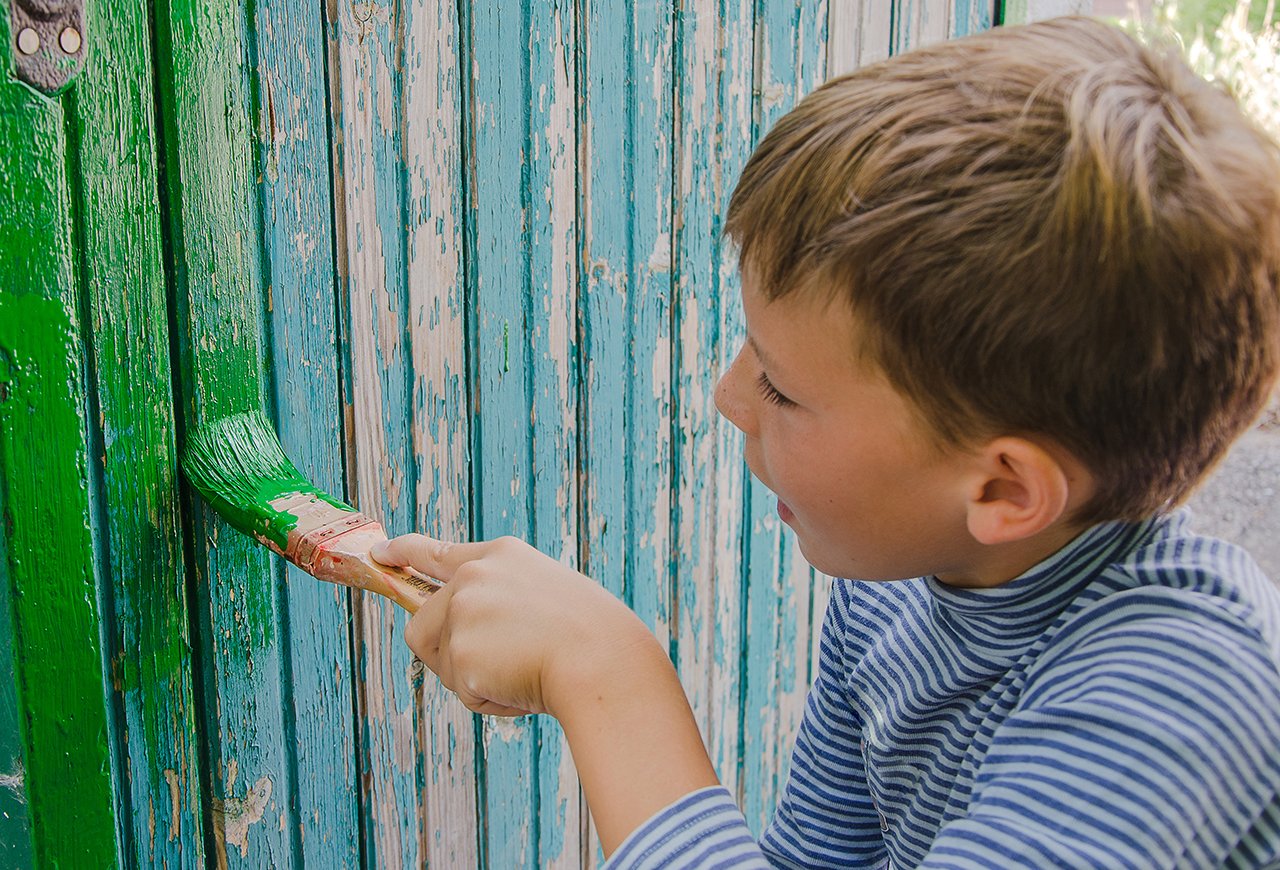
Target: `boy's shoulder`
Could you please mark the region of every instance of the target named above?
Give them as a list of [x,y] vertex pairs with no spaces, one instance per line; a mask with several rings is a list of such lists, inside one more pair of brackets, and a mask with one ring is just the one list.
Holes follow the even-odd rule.
[[1069,621],[1059,632],[1066,641],[1075,629],[1094,633],[1106,627],[1157,623],[1173,633],[1231,635],[1246,643],[1251,638],[1265,649],[1274,663],[1280,666],[1280,587],[1267,576],[1245,549],[1228,541],[1195,533],[1190,512],[1184,509],[1152,523],[1151,530],[1138,545],[1106,567],[1074,603]]

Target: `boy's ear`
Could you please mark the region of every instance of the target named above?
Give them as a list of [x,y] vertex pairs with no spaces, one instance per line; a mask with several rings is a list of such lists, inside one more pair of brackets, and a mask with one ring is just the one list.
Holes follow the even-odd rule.
[[1024,540],[1047,528],[1064,515],[1072,496],[1070,478],[1064,464],[1045,448],[1025,438],[1009,436],[996,438],[984,446],[976,457],[976,473],[967,504],[967,521],[969,532],[979,543],[992,545]]

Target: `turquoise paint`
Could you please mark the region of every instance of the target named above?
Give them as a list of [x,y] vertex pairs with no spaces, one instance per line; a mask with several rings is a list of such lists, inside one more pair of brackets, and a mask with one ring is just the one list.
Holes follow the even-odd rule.
[[[328,60],[322,7],[279,0],[259,0],[256,6],[257,154],[265,279],[271,290],[270,334],[277,427],[284,450],[322,491],[344,493],[335,289],[326,78]],[[285,575],[280,606],[285,617],[284,737],[294,790],[289,796],[299,808],[296,826],[289,833],[293,853],[304,867],[354,867],[359,865],[359,797],[354,688],[350,638],[350,593],[316,581],[291,564],[280,563]]]
[[[525,427],[529,434],[529,498],[528,537],[536,547],[577,567],[579,554],[578,461],[578,347],[576,342],[578,265],[576,153],[576,6],[550,0],[530,1],[524,46],[528,57],[527,97],[529,104],[525,148],[528,178],[525,183],[527,296],[525,334],[515,336],[527,345],[532,425]],[[537,767],[533,793],[533,830],[537,844],[533,857],[538,866],[576,858],[579,796],[574,777],[562,777],[562,769],[571,769],[571,759],[558,722],[541,716],[534,723],[533,746]]]
[[[532,509],[538,485],[530,420],[535,384],[531,341],[539,312],[533,311],[530,267],[533,246],[528,238],[530,199],[547,181],[534,175],[529,159],[533,130],[546,125],[534,95],[536,88],[530,61],[531,0],[518,5],[487,0],[471,4],[464,25],[474,61],[481,69],[502,67],[503,75],[481,76],[471,83],[467,206],[471,219],[472,319],[479,351],[474,358],[475,424],[472,429],[474,532],[482,540],[510,533],[529,539],[537,534]],[[538,830],[535,791],[539,776],[537,726],[530,717],[501,725],[485,719],[477,731],[485,764],[480,799],[481,850],[486,865],[495,868],[535,867],[538,860]],[[512,332],[517,337],[504,348],[503,336]],[[513,369],[519,376],[503,376]]]
[[[352,373],[344,399],[353,414],[344,436],[353,447],[348,474],[354,485],[349,493],[357,507],[380,520],[391,535],[419,529],[416,483],[421,470],[414,450],[414,392],[407,341],[412,325],[409,321],[407,194],[404,149],[406,77],[401,55],[411,14],[405,5],[328,4],[331,43],[338,55],[329,86],[335,136],[341,143],[333,176],[338,205],[339,290],[348,356],[340,364]],[[421,696],[407,677],[410,655],[400,639],[409,615],[360,594],[351,598],[355,618],[354,671],[357,696],[362,856],[367,866],[408,867],[424,864],[428,820],[424,811],[422,770],[416,762]]]
[[581,281],[582,365],[585,372],[583,437],[588,476],[582,528],[588,560],[585,571],[628,602],[662,638],[668,637],[671,622],[672,496],[671,312],[672,166],[672,3],[620,4],[598,2],[588,5],[584,21],[585,45],[579,52],[580,86],[585,95],[580,122],[589,164],[580,170],[590,180],[581,207],[584,225]]

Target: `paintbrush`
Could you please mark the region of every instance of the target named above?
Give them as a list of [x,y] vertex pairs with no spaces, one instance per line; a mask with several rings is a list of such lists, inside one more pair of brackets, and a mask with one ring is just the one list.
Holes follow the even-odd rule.
[[209,503],[231,526],[255,539],[317,579],[368,591],[390,598],[412,614],[426,597],[442,583],[415,571],[381,565],[369,555],[370,548],[388,538],[379,523],[309,483],[286,456],[271,426],[260,413],[239,413],[198,427],[188,440],[182,464],[188,478]]

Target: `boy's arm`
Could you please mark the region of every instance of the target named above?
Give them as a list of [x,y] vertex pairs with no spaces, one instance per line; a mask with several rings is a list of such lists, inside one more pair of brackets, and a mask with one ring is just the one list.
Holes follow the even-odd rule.
[[[1145,866],[1150,867],[1271,866],[1280,859],[1280,679],[1274,659],[1262,639],[1238,621],[1207,608],[1199,613],[1178,612],[1154,618],[1120,619],[1054,660],[1027,688],[1021,706],[997,729],[976,778],[968,815],[943,827],[921,867],[936,868]],[[1160,606],[1143,600],[1136,609]]]

